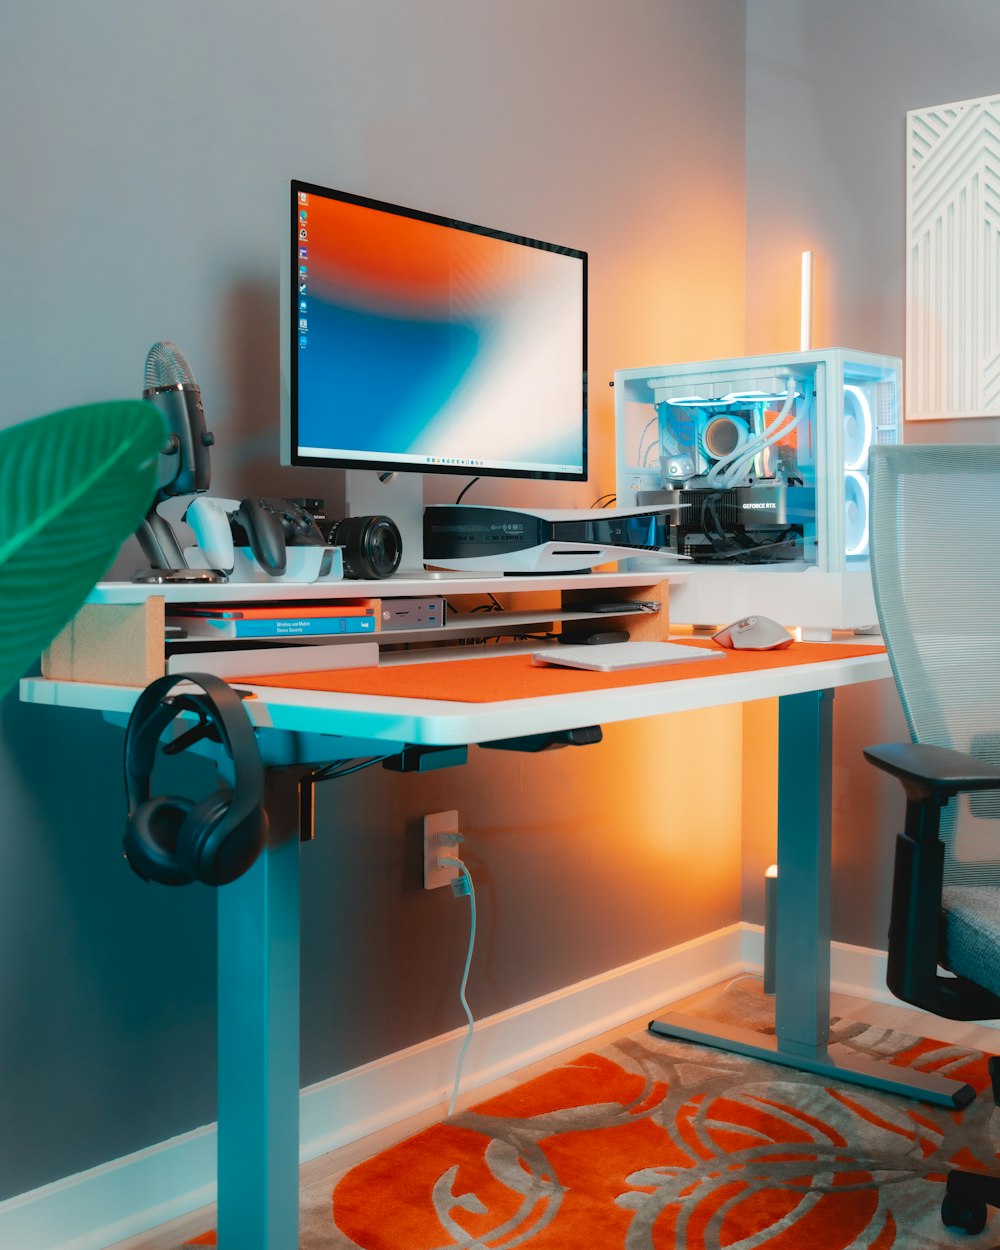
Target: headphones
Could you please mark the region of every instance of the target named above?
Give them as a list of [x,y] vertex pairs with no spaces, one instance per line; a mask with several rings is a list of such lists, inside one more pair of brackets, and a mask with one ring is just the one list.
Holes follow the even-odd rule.
[[[166,885],[184,885],[197,880],[214,887],[230,883],[250,868],[263,848],[269,822],[263,806],[265,775],[253,728],[239,696],[225,681],[209,674],[189,673],[160,677],[144,689],[134,707],[126,730],[124,757],[128,814],[122,849],[129,864],[140,877]],[[150,781],[160,739],[165,729],[182,713],[194,711],[200,722],[164,750],[180,751],[196,737],[208,736],[222,744],[235,766],[234,789],[220,788],[198,802],[179,796],[150,796]],[[171,697],[170,691],[181,683],[198,685],[203,693],[185,692]]]

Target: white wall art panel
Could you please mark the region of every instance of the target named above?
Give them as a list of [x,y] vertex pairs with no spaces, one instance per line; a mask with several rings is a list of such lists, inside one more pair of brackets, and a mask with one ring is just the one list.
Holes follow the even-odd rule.
[[907,114],[907,210],[908,218],[906,388],[906,417],[914,419],[1000,415],[1000,96],[992,96],[912,111]]

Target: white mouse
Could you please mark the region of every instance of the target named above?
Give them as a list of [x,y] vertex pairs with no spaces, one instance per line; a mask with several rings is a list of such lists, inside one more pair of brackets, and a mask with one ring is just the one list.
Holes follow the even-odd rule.
[[744,650],[766,650],[787,648],[794,638],[785,628],[769,617],[753,615],[740,619],[713,635],[713,639],[723,647]]

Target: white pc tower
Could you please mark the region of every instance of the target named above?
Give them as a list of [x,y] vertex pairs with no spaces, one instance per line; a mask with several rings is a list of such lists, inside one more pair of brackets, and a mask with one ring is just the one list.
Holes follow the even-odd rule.
[[[877,623],[868,565],[868,450],[873,443],[897,443],[901,424],[901,360],[844,349],[824,350],[619,370],[615,374],[618,506],[682,504],[671,536],[675,553],[689,557],[682,567],[689,574],[671,590],[671,620],[698,625],[724,624],[751,613],[769,615],[809,637],[824,637],[835,629],[868,629]],[[656,556],[628,560],[628,568],[656,568]]]

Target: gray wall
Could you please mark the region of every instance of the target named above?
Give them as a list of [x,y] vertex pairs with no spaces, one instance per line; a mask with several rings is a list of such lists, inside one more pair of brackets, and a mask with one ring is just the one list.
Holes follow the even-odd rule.
[[[746,188],[747,292],[746,347],[749,353],[797,350],[799,343],[799,271],[801,250],[814,249],[814,347],[839,346],[903,356],[905,340],[905,123],[907,110],[999,92],[1000,7],[992,0],[835,0],[753,0],[748,4]],[[834,934],[843,941],[882,949],[888,913],[892,835],[902,822],[900,788],[863,764],[860,747],[876,741],[906,740],[906,729],[890,682],[876,688],[859,688],[837,694]],[[906,423],[904,441],[997,443],[1000,417],[974,420]],[[746,916],[759,919],[759,893],[755,885]]]
[[[590,253],[594,473],[586,489],[477,486],[481,500],[581,505],[614,487],[610,379],[615,368],[743,351],[744,3],[735,0],[211,0],[180,0],[164,8],[127,0],[44,0],[0,9],[0,87],[1,425],[72,404],[139,393],[146,351],[157,339],[174,339],[192,362],[217,439],[214,486],[218,493],[335,494],[336,476],[277,469],[278,273],[288,178],[299,177],[588,249]],[[738,919],[740,714],[725,710],[610,731],[603,746],[539,761],[474,752],[469,768],[413,780],[366,772],[323,791],[320,840],[305,849],[303,1080],[312,1081],[462,1024],[457,991],[467,920],[448,892],[419,889],[419,815],[446,806],[462,811],[484,916],[469,1002],[483,1016]],[[214,910],[209,890],[144,887],[121,862],[121,733],[89,714],[24,707],[11,695],[0,706],[3,871],[0,875],[0,1199],[126,1153],[214,1119]],[[180,760],[156,778],[163,789],[198,794],[210,783],[203,767]],[[119,564],[126,573],[142,561],[131,540]]]

